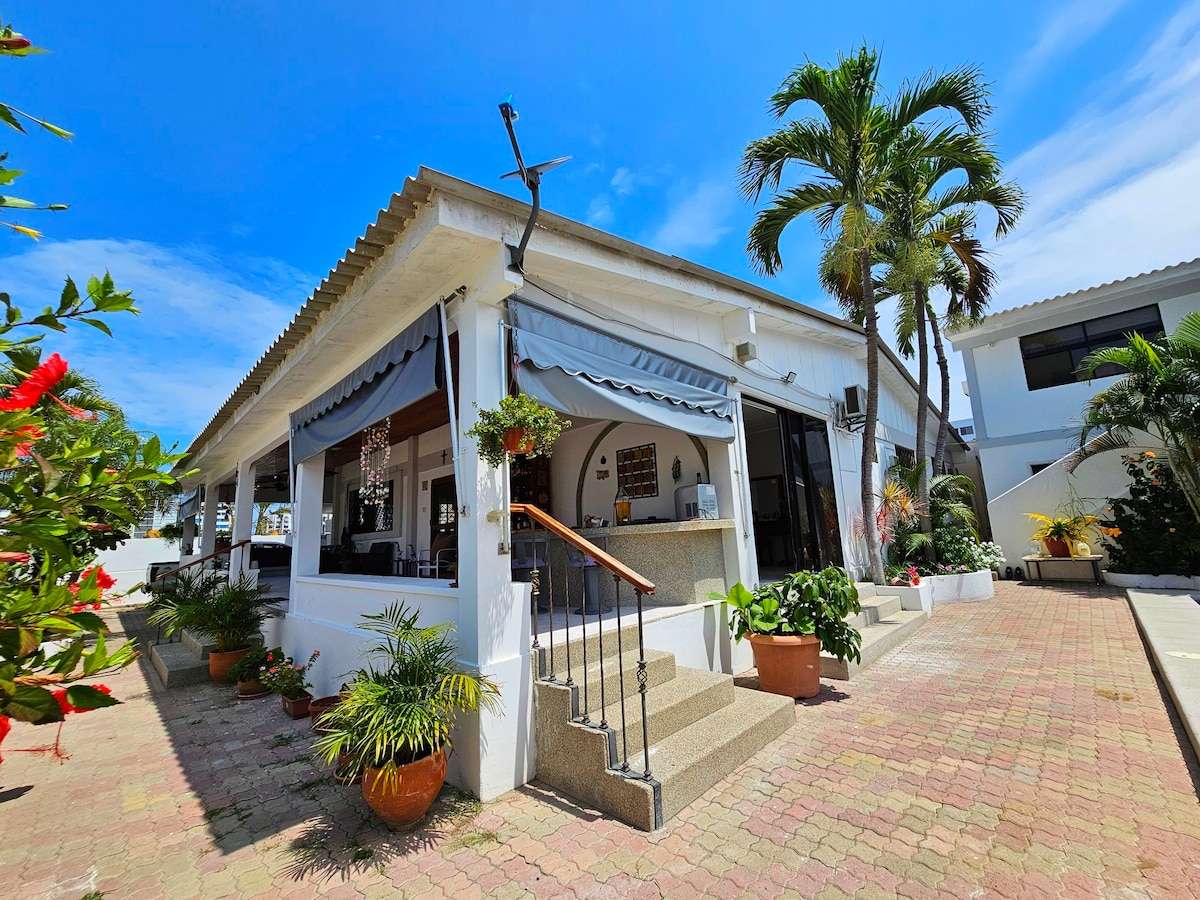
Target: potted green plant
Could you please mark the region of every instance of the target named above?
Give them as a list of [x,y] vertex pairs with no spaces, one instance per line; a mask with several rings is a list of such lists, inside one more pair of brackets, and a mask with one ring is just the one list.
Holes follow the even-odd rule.
[[344,692],[340,703],[321,717],[328,732],[318,739],[313,750],[327,763],[339,763],[339,779],[362,773],[362,788],[367,804],[393,829],[409,828],[422,819],[444,783],[451,728],[460,713],[497,708],[498,688],[491,679],[460,665],[451,623],[421,627],[416,613],[402,603],[393,603],[381,614],[364,616],[359,627],[382,638],[367,650],[368,666],[357,673]]
[[861,634],[846,622],[846,617],[861,612],[857,589],[844,570],[832,567],[819,572],[801,571],[751,591],[738,582],[726,596],[715,592],[709,597],[728,601],[730,611],[730,628],[739,642],[746,636],[750,640],[761,687],[765,691],[795,698],[811,698],[819,692],[820,654],[823,648],[840,660],[860,660]]
[[264,597],[265,588],[258,585],[256,579],[245,573],[228,581],[223,574],[203,571],[195,573],[181,572],[175,577],[175,581],[156,597],[148,620],[151,624],[164,626],[167,636],[184,629],[212,643],[209,655],[209,672],[213,681],[222,684],[230,684],[229,669],[253,646],[262,642],[260,632],[266,619],[276,613],[271,609],[277,601]]
[[262,670],[266,667],[270,653],[265,647],[253,647],[229,669],[229,677],[234,680],[237,686],[237,695],[239,700],[258,699],[269,695],[273,692],[261,680]]
[[502,467],[508,454],[526,455],[532,458],[541,455],[549,457],[563,429],[570,427],[572,423],[525,394],[501,398],[498,409],[481,409],[476,405],[479,416],[478,422],[465,434],[476,439],[479,456],[494,468]]
[[1028,517],[1039,524],[1030,539],[1042,541],[1051,557],[1066,558],[1075,556],[1075,545],[1089,537],[1097,525],[1097,518],[1092,515],[1077,515],[1049,517],[1041,514],[1027,513]]
[[302,718],[309,715],[312,696],[308,689],[312,686],[308,680],[308,672],[320,655],[320,650],[314,650],[306,664],[299,664],[290,656],[283,656],[281,649],[277,648],[268,653],[266,667],[262,670],[261,679],[265,685],[280,696],[283,709],[294,719]]

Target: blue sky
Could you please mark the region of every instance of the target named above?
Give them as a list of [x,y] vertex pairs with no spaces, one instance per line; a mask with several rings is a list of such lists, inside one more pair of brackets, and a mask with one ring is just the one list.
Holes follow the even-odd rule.
[[[5,290],[29,306],[48,300],[68,273],[80,280],[106,268],[141,300],[142,317],[117,321],[119,342],[77,330],[52,345],[98,378],[138,424],[186,444],[389,196],[422,164],[516,195],[520,184],[496,180],[513,162],[495,104],[511,91],[521,113],[520,136],[527,160],[573,154],[574,160],[548,177],[543,193],[546,208],[767,286],[804,303],[828,308],[812,271],[820,246],[811,224],[799,221],[785,237],[783,274],[764,282],[747,266],[743,237],[754,212],[734,192],[735,165],[746,142],[771,129],[763,101],[805,56],[824,63],[865,40],[883,50],[885,82],[965,63],[980,64],[993,84],[995,142],[1029,195],[1029,212],[1016,232],[994,248],[1002,281],[992,308],[1005,308],[1200,256],[1200,4],[1109,0],[988,4],[950,15],[897,3],[457,4],[282,3],[31,3],[7,4],[4,15],[52,55],[5,61],[4,100],[76,132],[69,145],[45,134],[10,135],[8,165],[29,170],[14,192],[34,200],[71,203],[70,212],[29,214],[17,220],[47,233],[41,243],[0,235]],[[953,412],[969,416],[969,402],[956,387]]]

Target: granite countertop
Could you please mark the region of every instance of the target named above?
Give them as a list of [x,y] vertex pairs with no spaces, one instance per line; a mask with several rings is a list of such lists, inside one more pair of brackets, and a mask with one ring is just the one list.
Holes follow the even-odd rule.
[[628,525],[610,526],[595,528],[581,528],[571,529],[583,537],[601,536],[617,537],[669,533],[729,529],[735,526],[734,519],[716,519],[712,520],[662,521]]

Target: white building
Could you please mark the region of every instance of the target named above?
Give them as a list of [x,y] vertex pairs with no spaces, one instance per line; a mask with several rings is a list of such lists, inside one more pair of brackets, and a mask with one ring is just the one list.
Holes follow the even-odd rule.
[[[620,603],[605,619],[609,642],[624,633],[625,661],[640,635],[617,630],[612,618],[619,609],[627,632],[638,593],[645,598],[645,658],[628,670],[626,697],[667,652],[708,679],[750,667],[748,646],[731,646],[724,605],[707,600],[709,592],[786,571],[835,563],[863,572],[866,557],[857,534],[861,438],[838,413],[845,387],[865,383],[864,337],[857,327],[757,287],[549,213],[540,214],[520,271],[509,262],[531,212],[528,205],[424,168],[379,215],[192,443],[184,468],[200,471],[186,485],[214,497],[234,492],[233,541],[247,538],[260,483],[294,485],[292,574],[287,614],[269,637],[299,658],[323,651],[313,673],[319,693],[331,693],[363,660],[358,618],[400,598],[427,620],[455,622],[462,659],[500,682],[505,708],[459,729],[451,776],[486,800],[538,775],[631,821],[646,822],[604,791],[653,791],[659,819],[679,806],[683,766],[718,778],[793,720],[792,705],[739,691],[741,705],[710,727],[705,758],[675,757],[654,738],[657,719],[682,689],[676,680],[649,690],[649,729],[663,783],[587,761],[604,734],[575,721],[546,722],[551,676],[564,662],[563,607],[582,598],[581,537],[635,573],[600,572],[599,598]],[[550,459],[513,463],[511,478],[481,462],[465,432],[476,420],[475,409],[492,407],[514,387],[573,418]],[[897,359],[884,353],[876,469],[914,445],[916,387]],[[387,437],[384,503],[359,504],[363,433]],[[715,486],[717,518],[678,521],[675,493],[699,482]],[[618,483],[633,495],[632,525],[586,528],[597,519],[611,519]],[[537,567],[539,600],[556,604],[551,613],[531,611],[530,569]],[[200,555],[212,552],[213,522],[201,528]],[[510,503],[529,504],[541,512],[509,516]],[[641,752],[642,733],[630,722],[629,744]]]
[[1059,461],[1077,446],[1081,411],[1090,399],[1120,376],[1118,372],[1104,373],[1089,381],[1080,381],[1074,372],[1093,349],[1125,344],[1125,335],[1135,331],[1147,336],[1173,331],[1185,314],[1200,308],[1200,259],[989,315],[981,323],[950,335],[953,347],[963,355],[973,415],[974,435],[986,489],[993,536],[1004,548],[1012,565],[1024,554],[1032,528],[1025,512],[1050,514],[1071,501],[1095,511],[1107,497],[1120,495],[1128,486],[1117,455],[1086,461],[1069,480]]

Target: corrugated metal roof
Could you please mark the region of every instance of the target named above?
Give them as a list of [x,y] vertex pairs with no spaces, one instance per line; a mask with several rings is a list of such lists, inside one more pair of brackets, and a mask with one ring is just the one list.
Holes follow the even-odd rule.
[[188,447],[187,456],[191,456],[205,446],[233,416],[241,405],[258,391],[293,349],[311,333],[324,313],[338,303],[352,284],[390,247],[429,197],[431,188],[409,177],[400,193],[393,194],[387,207],[380,210],[375,220],[316,288],[283,331],[271,344]]

